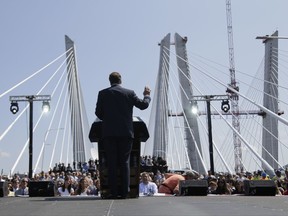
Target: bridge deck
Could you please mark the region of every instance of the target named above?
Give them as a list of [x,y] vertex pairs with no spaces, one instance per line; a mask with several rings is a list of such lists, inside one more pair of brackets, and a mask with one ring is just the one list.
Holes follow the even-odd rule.
[[189,216],[193,215],[197,216],[216,215],[226,216],[230,215],[239,216],[251,215],[272,216],[270,215],[278,216],[283,215],[287,216],[288,208],[288,196],[278,196],[274,197],[264,196],[232,196],[218,195],[212,196],[206,196],[167,197],[140,197],[137,199],[115,200],[104,200],[98,197],[8,197],[0,198],[0,215],[7,216],[27,216],[31,215],[44,216],[59,216],[63,215],[72,216],[77,216],[81,215],[88,216],[116,216],[118,215],[133,216],[139,215],[144,216],[158,215],[156,216],[166,216],[170,215],[177,216]]

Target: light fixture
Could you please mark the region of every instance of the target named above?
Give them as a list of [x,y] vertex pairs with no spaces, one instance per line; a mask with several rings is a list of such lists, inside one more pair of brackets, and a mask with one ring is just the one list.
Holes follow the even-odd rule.
[[43,112],[47,113],[48,112],[50,111],[50,105],[48,101],[43,101],[42,108]]
[[191,111],[195,116],[198,112],[198,106],[196,101],[193,101],[192,104]]
[[14,101],[11,102],[10,111],[14,114],[15,114],[19,111],[19,107],[17,102],[12,102]]
[[224,111],[226,114],[230,109],[229,101],[227,100],[222,100],[221,108],[223,112]]

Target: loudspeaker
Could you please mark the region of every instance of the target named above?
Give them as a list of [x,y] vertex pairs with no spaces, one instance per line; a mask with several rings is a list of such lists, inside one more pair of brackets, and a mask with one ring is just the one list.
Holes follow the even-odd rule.
[[0,197],[8,196],[9,191],[8,190],[8,186],[7,182],[0,182]]
[[276,186],[274,181],[272,180],[244,180],[244,189],[245,195],[253,196],[275,196],[276,194]]
[[179,183],[179,191],[181,196],[207,196],[208,192],[208,182],[205,180],[181,180]]
[[29,181],[28,185],[29,189],[29,196],[32,197],[50,197],[54,196],[54,183],[50,181]]

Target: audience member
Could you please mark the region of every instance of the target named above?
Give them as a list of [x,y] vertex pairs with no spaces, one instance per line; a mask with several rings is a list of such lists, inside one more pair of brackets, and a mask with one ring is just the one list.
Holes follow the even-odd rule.
[[224,194],[228,195],[229,194],[230,196],[231,192],[231,188],[230,190],[229,186],[226,181],[225,178],[221,177],[222,178],[218,179],[217,183],[217,187],[215,191],[215,194]]
[[58,195],[61,196],[69,196],[74,195],[74,190],[72,186],[72,182],[70,177],[69,176],[65,176],[64,183],[60,186],[62,187],[58,187],[57,192]]
[[175,195],[179,195],[179,181],[184,180],[200,179],[198,178],[200,177],[199,174],[195,171],[186,171],[185,173],[181,175],[179,174],[169,173],[165,174],[165,179],[163,183],[159,186],[159,193],[162,193]]
[[150,196],[156,194],[154,193],[158,193],[158,189],[157,185],[154,182],[153,183],[151,178],[147,172],[143,172],[141,175],[141,181],[139,185],[139,194],[141,195]]
[[28,180],[27,178],[23,178],[21,181],[19,188],[15,191],[15,196],[18,196],[29,195]]
[[19,188],[20,183],[18,179],[12,179],[12,186],[11,191],[15,193]]
[[91,191],[89,187],[89,179],[86,177],[82,177],[84,178],[81,178],[78,184],[77,188],[75,192],[76,195],[85,196],[91,195]]

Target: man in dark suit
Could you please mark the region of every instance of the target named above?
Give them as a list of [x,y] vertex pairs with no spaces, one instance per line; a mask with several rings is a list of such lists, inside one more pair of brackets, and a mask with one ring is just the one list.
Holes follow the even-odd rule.
[[[134,106],[142,110],[147,109],[151,100],[150,95],[150,89],[146,86],[143,93],[144,97],[143,99],[138,98],[133,90],[126,89],[121,86],[121,75],[117,72],[112,72],[109,77],[109,79],[111,86],[99,92],[95,112],[96,116],[102,121],[102,140],[106,154],[108,163],[108,183],[111,194],[109,198],[126,198],[129,192],[130,178],[130,155],[132,148],[134,135],[133,126],[133,108]],[[118,168],[120,169],[121,185],[120,191],[118,191],[117,182],[117,174]]]

